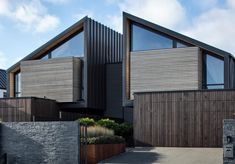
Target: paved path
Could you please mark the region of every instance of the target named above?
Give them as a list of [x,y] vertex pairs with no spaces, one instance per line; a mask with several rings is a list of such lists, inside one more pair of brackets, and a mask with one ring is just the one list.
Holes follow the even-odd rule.
[[133,148],[127,149],[127,152],[107,160],[100,162],[103,163],[154,163],[185,164],[222,164],[223,150],[222,148],[177,148],[167,147],[169,148],[163,147],[139,147],[137,148]]

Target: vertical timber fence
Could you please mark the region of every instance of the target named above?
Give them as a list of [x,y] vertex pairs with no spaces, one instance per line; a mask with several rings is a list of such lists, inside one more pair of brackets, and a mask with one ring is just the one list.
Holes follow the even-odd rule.
[[223,119],[235,119],[235,90],[198,90],[196,91],[189,91],[155,92],[136,93],[134,97],[134,133],[135,145],[175,147],[222,147],[223,125]]

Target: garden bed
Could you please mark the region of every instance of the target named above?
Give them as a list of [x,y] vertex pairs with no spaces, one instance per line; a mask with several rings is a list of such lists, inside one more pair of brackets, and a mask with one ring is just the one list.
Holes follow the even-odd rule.
[[[125,152],[125,143],[121,143],[117,144],[95,144],[81,145],[80,154],[81,152],[81,160],[84,161],[85,161],[85,155],[86,153],[87,155],[87,163],[89,164],[93,164],[97,163],[102,160],[106,159],[119,154]],[[87,150],[87,154],[86,152],[86,148]],[[84,146],[87,146],[87,148],[86,147]]]

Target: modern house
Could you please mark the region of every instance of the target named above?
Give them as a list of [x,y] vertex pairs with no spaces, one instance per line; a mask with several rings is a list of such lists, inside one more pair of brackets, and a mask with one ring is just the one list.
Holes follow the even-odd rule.
[[[8,74],[8,97],[35,97],[51,99],[57,101],[61,110],[76,112],[96,114],[104,114],[105,111],[107,113],[112,117],[122,118],[122,105],[121,101],[122,97],[121,71],[122,67],[122,35],[107,27],[87,17],[85,17],[78,22],[64,31],[60,34],[40,47],[7,70]],[[120,111],[111,113],[112,111],[118,109]]]
[[7,75],[5,70],[0,69],[0,98],[6,97],[6,93],[7,83]]
[[[222,119],[227,118],[235,118],[235,68],[234,57],[229,53],[178,33],[129,14],[123,12],[123,35],[87,17],[84,18],[27,56],[7,70],[8,82],[7,94],[9,98],[0,100],[0,111],[2,103],[9,107],[8,113],[14,111],[12,115],[16,117],[7,120],[13,120],[17,118],[22,118],[15,109],[22,108],[27,108],[27,120],[47,120],[55,116],[61,118],[68,113],[86,114],[117,118],[126,121],[133,122],[136,144],[156,146],[201,146],[214,147],[222,145]],[[48,111],[45,106],[51,111],[50,116],[46,119]]]
[[123,96],[123,105],[128,110],[133,110],[133,114],[134,136],[136,145],[161,146],[203,147],[215,147],[222,146],[222,131],[223,119],[228,118],[235,118],[234,112],[235,100],[235,70],[234,57],[229,53],[196,40],[129,14],[124,13],[123,18]]

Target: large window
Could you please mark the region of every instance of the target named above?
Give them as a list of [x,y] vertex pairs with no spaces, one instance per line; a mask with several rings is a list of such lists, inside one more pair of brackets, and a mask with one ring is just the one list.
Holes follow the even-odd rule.
[[206,54],[206,89],[223,89],[224,87],[224,60],[213,56],[208,54]]
[[172,48],[173,46],[173,40],[159,34],[139,26],[140,25],[133,24],[132,27],[132,34],[131,50],[133,51],[148,50],[155,49]]
[[53,50],[43,57],[40,59],[45,60],[46,60],[50,58],[69,57],[70,56],[79,57],[83,57],[84,55],[84,32],[82,31],[76,35],[58,47]]
[[15,80],[15,86],[14,91],[15,97],[21,97],[21,73],[16,73],[14,78]]

